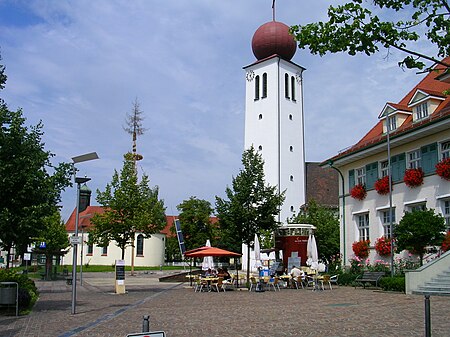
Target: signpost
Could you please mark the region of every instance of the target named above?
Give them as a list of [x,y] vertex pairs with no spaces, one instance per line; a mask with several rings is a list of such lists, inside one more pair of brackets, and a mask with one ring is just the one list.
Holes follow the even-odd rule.
[[115,269],[116,278],[115,285],[115,289],[117,294],[124,294],[125,292],[125,261],[123,260],[116,260]]

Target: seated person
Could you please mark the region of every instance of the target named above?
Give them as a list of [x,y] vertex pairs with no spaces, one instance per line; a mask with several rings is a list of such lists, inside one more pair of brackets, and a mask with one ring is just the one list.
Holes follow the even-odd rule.
[[300,269],[295,266],[293,266],[293,268],[291,270],[290,274],[292,278],[296,279],[300,276],[302,277],[304,276],[304,272]]
[[226,267],[225,266],[222,270],[223,278],[225,280],[230,280],[231,278],[231,276],[228,271]]
[[211,269],[212,268],[208,268],[206,272],[205,271],[205,275],[206,277],[210,276],[214,276],[214,274]]

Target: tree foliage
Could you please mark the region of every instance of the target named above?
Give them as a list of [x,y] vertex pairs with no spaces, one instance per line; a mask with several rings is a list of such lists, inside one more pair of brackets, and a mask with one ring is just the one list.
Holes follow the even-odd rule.
[[141,181],[139,182],[134,166],[134,162],[132,156],[126,155],[120,175],[116,170],[114,173],[111,182],[107,184],[104,191],[97,190],[97,201],[105,210],[103,214],[96,214],[90,221],[95,225],[89,232],[89,238],[90,242],[99,244],[101,246],[107,246],[111,241],[115,241],[116,245],[122,250],[122,259],[124,259],[126,247],[131,245],[136,232],[138,232],[147,238],[163,229],[166,223],[165,214],[165,209],[163,201],[158,199],[158,187],[149,187],[149,179],[147,175],[143,175]]
[[[27,245],[33,242],[40,232],[44,230],[46,225],[44,219],[54,214],[61,199],[61,191],[71,184],[70,177],[72,170],[72,165],[65,163],[61,163],[56,166],[51,165],[50,159],[55,155],[44,149],[44,144],[41,139],[43,135],[43,125],[41,121],[36,126],[26,126],[26,119],[23,115],[22,110],[10,111],[5,102],[1,99],[0,104],[0,189],[1,193],[0,204],[0,246],[9,253],[11,248],[15,246],[19,253],[23,253]],[[0,87],[4,86],[6,79],[3,66],[0,66]]]
[[446,227],[444,218],[440,215],[434,213],[434,210],[430,209],[430,210],[406,212],[401,220],[394,228],[394,236],[397,246],[397,252],[400,252],[406,249],[413,253],[418,254],[422,265],[423,257],[427,246],[441,245]]
[[[242,163],[243,167],[235,178],[232,179],[232,188],[226,187],[226,195],[228,199],[223,199],[216,196],[216,211],[219,221],[221,242],[228,245],[228,249],[235,251],[240,251],[242,242],[250,246],[253,242],[255,234],[260,234],[264,231],[268,230],[273,231],[277,228],[279,224],[276,219],[284,199],[284,191],[279,193],[276,186],[271,186],[265,183],[265,180],[263,167],[264,163],[261,155],[257,153],[253,147],[249,149],[245,150],[242,156]],[[249,271],[249,258],[248,265],[247,271]]]
[[177,206],[178,211],[180,211],[179,218],[184,239],[185,240],[186,250],[188,250],[199,247],[204,246],[207,240],[210,239],[212,243],[215,238],[214,231],[214,227],[211,222],[211,214],[213,213],[213,209],[209,201],[198,199],[192,195],[188,200],[185,200]]
[[[439,60],[450,55],[450,8],[447,0],[353,0],[341,5],[328,7],[328,21],[312,23],[303,26],[299,25],[291,27],[291,31],[298,42],[299,48],[303,49],[308,47],[311,53],[323,55],[329,52],[333,53],[344,52],[353,55],[360,53],[371,55],[378,52],[381,47],[387,49],[388,53],[393,49],[398,50],[407,55],[398,64],[407,68],[425,69],[426,65],[423,61],[442,64],[448,67],[450,65]],[[427,39],[434,47],[435,52],[420,52],[417,47],[417,41]]]
[[339,220],[337,214],[333,209],[317,204],[315,200],[310,200],[305,208],[300,211],[299,214],[293,217],[289,221],[289,223],[301,223],[314,225],[316,228],[315,234],[319,257],[319,258],[327,261],[331,261],[332,257],[340,252],[340,241]]

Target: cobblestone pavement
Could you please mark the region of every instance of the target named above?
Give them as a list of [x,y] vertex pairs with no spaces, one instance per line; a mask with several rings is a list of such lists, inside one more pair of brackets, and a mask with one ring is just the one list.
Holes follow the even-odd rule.
[[[127,276],[126,283],[127,294],[114,294],[114,273],[83,273],[83,287],[78,282],[76,314],[71,315],[71,286],[66,285],[64,281],[36,281],[41,295],[31,314],[17,318],[13,316],[0,316],[0,337],[28,337],[111,336],[124,337],[128,334],[142,332],[143,315],[150,315],[150,330],[155,331],[164,331],[167,337],[212,336],[412,336],[424,336],[424,296],[382,292],[371,289],[336,287],[331,290],[320,291],[285,289],[260,293],[233,290],[222,293],[211,292],[195,293],[188,283],[159,283],[158,278],[161,274],[139,274],[135,276]],[[450,297],[431,297],[432,337],[450,337]]]

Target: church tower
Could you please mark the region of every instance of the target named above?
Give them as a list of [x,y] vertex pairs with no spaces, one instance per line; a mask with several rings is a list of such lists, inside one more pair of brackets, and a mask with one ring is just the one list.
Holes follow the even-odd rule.
[[264,24],[257,29],[252,40],[252,49],[257,61],[243,68],[246,72],[245,136],[245,150],[252,146],[263,155],[264,163],[264,170],[266,182],[273,186],[277,186],[280,192],[286,190],[285,197],[278,220],[284,224],[305,202],[305,166],[302,74],[305,69],[291,61],[296,51],[296,44],[293,38],[289,33],[289,26],[274,20]]

